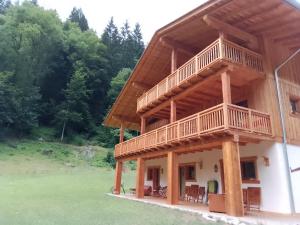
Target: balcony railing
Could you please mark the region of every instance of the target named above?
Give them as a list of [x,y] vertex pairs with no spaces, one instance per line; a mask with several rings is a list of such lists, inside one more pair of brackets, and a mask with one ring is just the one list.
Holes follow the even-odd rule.
[[218,132],[231,129],[247,132],[259,135],[271,136],[272,132],[270,115],[262,112],[230,104],[224,104],[224,103],[198,113],[169,124],[147,133],[116,145],[115,148],[115,157],[125,156],[130,154],[134,154],[151,149],[164,146],[165,145],[169,145],[175,142],[185,141]]
[[179,68],[141,96],[137,99],[137,111],[139,111],[152,103],[157,100],[161,97],[169,93],[174,89],[193,77],[199,75],[204,70],[217,61],[222,60],[241,65],[252,69],[258,72],[263,72],[263,64],[261,55],[227,40],[220,38],[215,41]]

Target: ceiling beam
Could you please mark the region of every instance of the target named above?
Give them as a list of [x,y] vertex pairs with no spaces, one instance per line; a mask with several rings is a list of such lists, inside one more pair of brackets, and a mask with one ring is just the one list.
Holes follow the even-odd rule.
[[177,50],[185,53],[193,56],[198,53],[197,52],[194,48],[186,44],[175,40],[169,37],[165,36],[160,38],[160,43],[164,46],[171,49],[177,49]]
[[135,118],[131,118],[126,116],[116,115],[111,116],[114,117],[112,118],[121,122],[121,123],[123,122],[127,122],[137,124],[139,124],[139,122],[135,120],[133,119]]
[[204,21],[207,25],[212,27],[217,30],[229,35],[234,36],[238,38],[247,42],[253,48],[257,49],[258,47],[258,41],[257,37],[242,30],[236,27],[222,21],[211,16],[207,15],[206,14],[203,18]]
[[141,82],[135,82],[137,81],[133,82],[132,83],[132,87],[133,87],[142,91],[146,91],[150,89],[151,87],[152,86]]

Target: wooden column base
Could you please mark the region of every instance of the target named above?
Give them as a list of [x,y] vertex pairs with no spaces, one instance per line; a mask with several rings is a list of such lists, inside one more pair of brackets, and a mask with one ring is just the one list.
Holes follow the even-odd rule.
[[116,162],[115,177],[114,193],[114,194],[118,194],[118,195],[120,194],[121,184],[122,170],[123,164],[122,162],[117,160]]
[[179,171],[178,164],[178,156],[176,153],[172,152],[168,152],[168,161],[167,159],[168,167],[168,172],[167,170],[168,175],[168,179],[167,196],[167,200],[168,204],[178,204],[179,194],[179,190],[178,192],[179,187],[178,178],[178,169]]
[[224,172],[225,190],[225,198],[226,214],[234,216],[243,216],[244,214],[242,195],[242,186],[240,165],[239,144],[232,141],[226,141],[222,143],[223,153]]
[[145,161],[144,159],[139,157],[137,160],[137,166],[136,183],[136,197],[139,198],[144,198],[144,176],[145,168],[144,170],[145,165]]

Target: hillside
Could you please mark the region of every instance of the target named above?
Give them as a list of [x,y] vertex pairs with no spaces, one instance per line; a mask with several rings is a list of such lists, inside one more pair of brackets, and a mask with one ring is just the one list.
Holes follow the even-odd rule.
[[[132,225],[145,224],[154,225],[161,224],[168,225],[217,224],[205,221],[199,216],[172,210],[125,200],[118,199],[105,194],[111,191],[114,180],[114,169],[103,161],[110,149],[92,146],[77,146],[39,140],[34,141],[30,140],[11,140],[5,143],[0,143],[0,224],[15,225],[108,225],[128,224]],[[129,169],[127,164],[123,170],[122,181],[126,191],[135,185],[135,171]]]

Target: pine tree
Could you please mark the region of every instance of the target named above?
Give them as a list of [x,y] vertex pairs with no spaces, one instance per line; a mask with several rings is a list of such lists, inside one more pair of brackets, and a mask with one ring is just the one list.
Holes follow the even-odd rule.
[[135,55],[134,46],[135,45],[132,34],[130,30],[130,25],[129,27],[128,21],[126,21],[121,29],[121,33],[122,59],[122,67],[132,68],[135,66],[136,62],[134,58]]
[[114,23],[113,17],[111,17],[111,18],[103,33],[101,37],[102,42],[107,46],[106,55],[107,60],[108,58],[108,73],[110,77],[114,76],[122,67],[121,62],[121,38],[117,27]]
[[70,13],[69,20],[72,22],[77,23],[82,31],[87,31],[89,29],[88,22],[81,8],[77,9],[75,6],[72,10],[71,15]]
[[141,31],[141,27],[139,23],[136,23],[135,28],[134,28],[132,36],[133,36],[134,44],[135,58],[136,61],[140,58],[145,48]]

